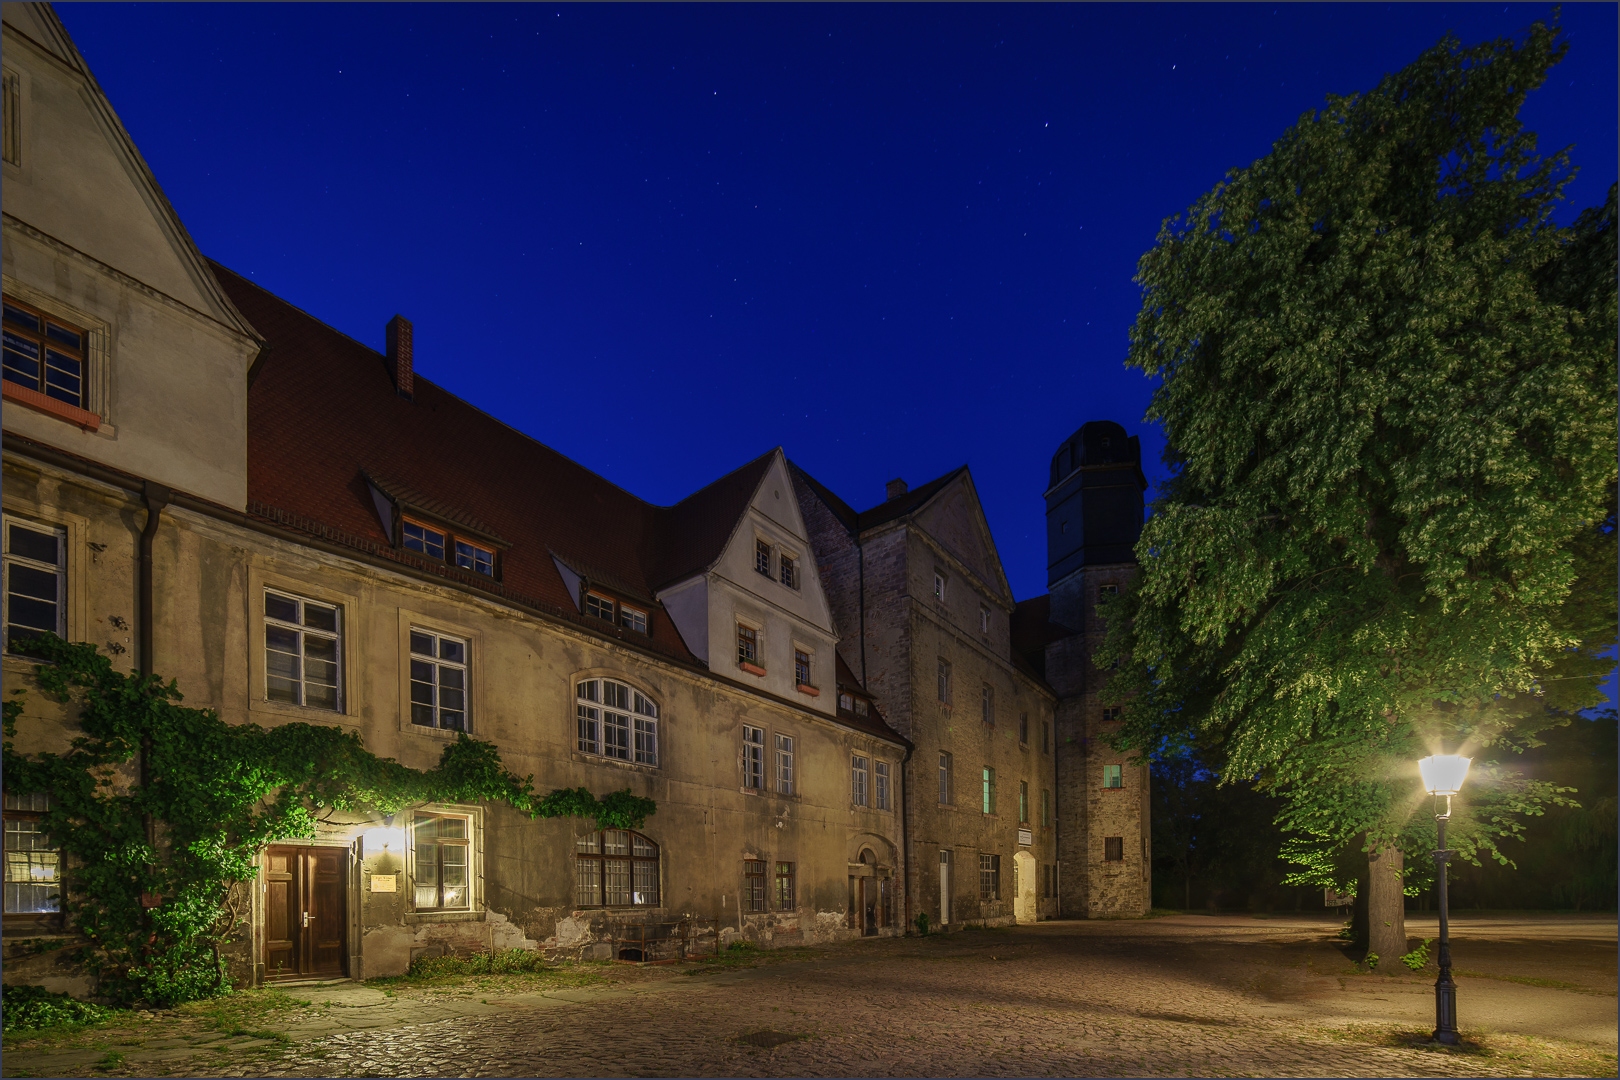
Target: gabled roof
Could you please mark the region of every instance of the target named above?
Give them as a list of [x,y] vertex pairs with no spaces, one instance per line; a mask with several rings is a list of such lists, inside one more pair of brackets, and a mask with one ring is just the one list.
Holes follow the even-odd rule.
[[796,481],[801,481],[811,488],[846,529],[854,534],[909,514],[921,508],[958,476],[967,471],[968,465],[963,465],[896,498],[887,500],[865,511],[857,512],[828,488],[795,464],[790,462]]
[[865,717],[839,712],[838,723],[889,741],[897,742],[911,748],[912,743],[889,726],[882,715],[875,698],[867,691],[841,654],[835,651],[836,663],[836,681],[853,692],[867,698],[871,704],[870,713]]
[[[444,576],[568,616],[578,614],[575,599],[558,571],[553,555],[607,589],[619,588],[637,598],[653,597],[660,585],[704,569],[718,559],[772,459],[772,450],[667,509],[652,505],[417,375],[412,400],[397,395],[383,357],[224,267],[212,264],[226,293],[271,346],[249,392],[248,496],[250,513],[406,562],[417,557],[392,547],[370,491],[372,484],[396,502],[504,543],[499,583],[458,571]],[[652,620],[651,648],[690,663],[697,663],[666,613]]]

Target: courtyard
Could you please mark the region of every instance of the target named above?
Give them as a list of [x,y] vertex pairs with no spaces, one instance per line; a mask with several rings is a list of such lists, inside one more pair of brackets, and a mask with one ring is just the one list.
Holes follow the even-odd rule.
[[[581,964],[516,975],[466,975],[288,986],[160,1013],[122,1013],[110,1024],[80,1032],[6,1041],[5,1076],[614,1076],[1178,1076],[1613,1076],[1616,1072],[1616,931],[1613,915],[1463,915],[1453,922],[1464,1049],[1445,1052],[1421,1045],[1432,1024],[1434,970],[1368,973],[1345,958],[1332,912],[1315,915],[1176,915],[1132,921],[1052,922],[1017,928],[858,942],[831,948],[728,953],[716,961],[664,966]],[[1413,916],[1407,926],[1412,937],[1434,937],[1433,917]]]

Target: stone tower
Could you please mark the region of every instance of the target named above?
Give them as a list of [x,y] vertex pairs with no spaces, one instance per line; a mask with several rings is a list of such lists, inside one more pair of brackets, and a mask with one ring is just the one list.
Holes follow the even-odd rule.
[[1045,638],[1045,679],[1060,697],[1056,711],[1060,878],[1060,909],[1063,915],[1085,917],[1144,915],[1152,905],[1148,769],[1131,765],[1107,745],[1106,736],[1117,727],[1115,709],[1103,707],[1098,696],[1108,673],[1092,661],[1106,630],[1095,612],[1100,597],[1123,587],[1136,572],[1134,549],[1143,525],[1145,481],[1138,438],[1111,421],[1091,421],[1062,443],[1053,456],[1046,493],[1049,605]]

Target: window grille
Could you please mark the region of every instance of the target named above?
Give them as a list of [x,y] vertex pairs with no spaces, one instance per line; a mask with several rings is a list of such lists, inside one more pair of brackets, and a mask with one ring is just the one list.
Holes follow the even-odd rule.
[[937,663],[937,694],[939,703],[950,705],[952,697],[952,677],[951,664],[943,658],[938,658]]
[[738,654],[739,663],[745,663],[759,666],[758,643],[758,632],[751,627],[739,623],[737,628]]
[[266,693],[268,700],[334,711],[341,711],[341,658],[342,632],[340,607],[266,589],[264,596],[264,624],[266,659]]
[[980,853],[980,901],[1000,900],[1000,855]]
[[938,796],[940,805],[948,805],[952,804],[953,778],[953,755],[947,752],[940,752],[938,762]]
[[61,910],[60,850],[50,840],[44,830],[42,817],[52,807],[48,793],[39,792],[20,795],[4,794],[4,913],[10,915],[54,914]]
[[876,808],[880,810],[890,810],[890,765],[886,762],[879,761],[874,763]]
[[775,737],[775,780],[777,794],[794,795],[795,785],[794,739],[790,736],[779,734]]
[[796,649],[794,654],[795,660],[795,685],[800,686],[812,686],[811,673],[811,657],[809,653]]
[[764,730],[756,727],[743,725],[743,755],[744,787],[754,792],[763,789],[763,780]]
[[1118,789],[1123,787],[1123,780],[1122,765],[1116,764],[1106,764],[1104,768],[1104,788]]
[[465,817],[416,814],[413,825],[414,897],[416,910],[465,910],[471,907],[469,820]]
[[775,906],[777,911],[790,911],[796,908],[795,871],[795,864],[791,862],[776,862],[775,867]]
[[744,885],[743,898],[745,909],[751,913],[767,912],[766,862],[756,860],[744,860]]
[[780,572],[780,580],[783,585],[793,589],[799,589],[799,580],[797,568],[797,559],[784,554],[779,556]]
[[659,902],[659,853],[657,845],[642,834],[625,830],[606,830],[586,834],[575,841],[575,907],[638,907],[657,906]]
[[6,515],[4,519],[4,623],[6,652],[28,656],[27,640],[39,634],[52,633],[65,637],[65,530],[27,521]]
[[854,806],[868,806],[868,776],[869,766],[867,757],[855,754],[852,758],[852,777],[851,800]]
[[416,725],[461,731],[469,731],[467,700],[468,678],[468,647],[466,641],[413,627],[410,632],[411,721]]
[[443,560],[445,556],[446,534],[423,524],[407,519],[402,522],[403,545],[406,549],[416,551],[438,560]]
[[756,540],[756,554],[755,568],[757,572],[768,577],[771,576],[771,545],[763,540]]
[[49,316],[8,296],[3,300],[3,379],[81,409],[84,404],[83,382],[86,351],[86,332]]
[[623,683],[608,679],[581,680],[576,690],[577,747],[581,752],[653,766],[658,766],[658,705],[642,693]]
[[1105,861],[1113,862],[1123,861],[1123,837],[1105,837]]
[[988,684],[983,684],[981,691],[981,718],[984,723],[993,725],[995,721],[995,711],[994,688]]
[[996,813],[996,782],[995,769],[987,766],[982,769],[982,812],[987,815]]

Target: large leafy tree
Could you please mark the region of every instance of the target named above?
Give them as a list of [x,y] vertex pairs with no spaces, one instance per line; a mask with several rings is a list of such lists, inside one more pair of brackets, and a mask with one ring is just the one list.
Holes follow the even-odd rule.
[[1477,751],[1476,770],[1451,832],[1466,857],[1491,856],[1561,789],[1519,778],[1510,761],[1540,731],[1596,701],[1615,627],[1616,337],[1615,195],[1565,228],[1552,218],[1572,171],[1566,151],[1541,157],[1516,114],[1564,51],[1556,29],[1538,23],[1521,38],[1465,48],[1449,37],[1363,95],[1332,99],[1287,130],[1266,157],[1228,177],[1165,227],[1138,267],[1143,300],[1127,362],[1160,380],[1148,414],[1164,426],[1170,470],[1137,549],[1142,569],[1135,586],[1106,608],[1112,698],[1126,706],[1118,744],[1149,754],[1193,747],[1229,781],[1255,781],[1287,797],[1282,823],[1297,835],[1292,853],[1323,884],[1355,875],[1347,851],[1421,850],[1434,830],[1412,761],[1439,748]]

